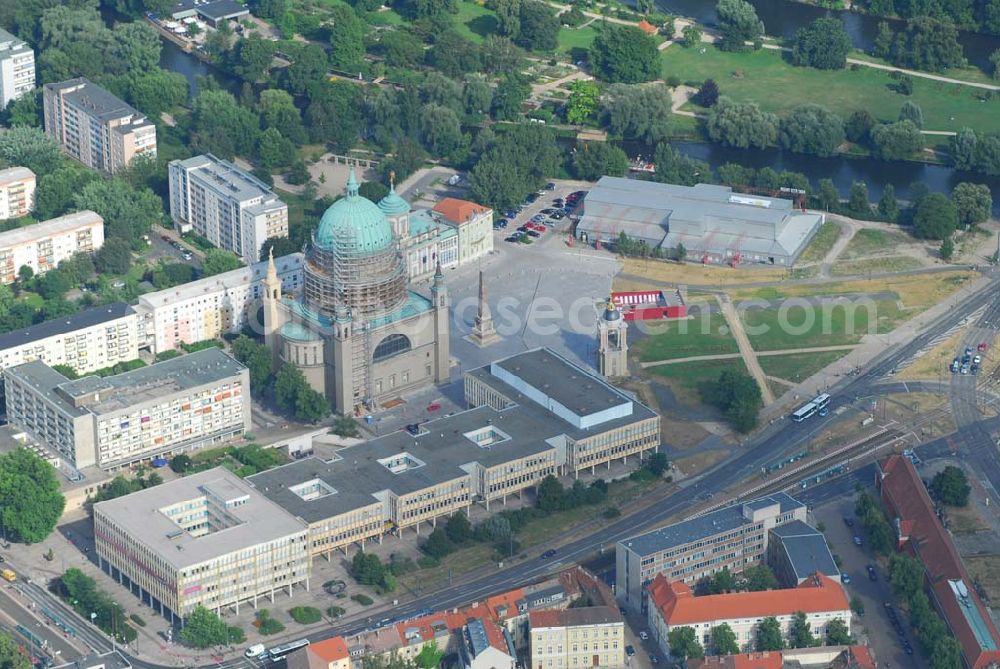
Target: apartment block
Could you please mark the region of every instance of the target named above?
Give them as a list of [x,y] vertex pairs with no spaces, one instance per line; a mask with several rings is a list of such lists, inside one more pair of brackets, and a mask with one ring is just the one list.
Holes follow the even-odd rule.
[[650,603],[647,618],[652,639],[659,645],[665,655],[669,655],[668,635],[671,630],[680,627],[689,627],[694,629],[698,642],[705,648],[706,654],[715,654],[711,642],[711,629],[726,623],[733,631],[742,652],[753,650],[758,626],[765,618],[774,617],[779,623],[783,637],[787,640],[796,614],[803,611],[815,637],[825,638],[829,622],[839,618],[850,630],[852,616],[847,596],[839,583],[818,572],[795,588],[754,592],[735,592],[715,595],[695,596],[689,586],[681,581],[670,582],[662,573],[648,586]]
[[141,343],[139,333],[139,316],[128,304],[119,302],[85,310],[15,331],[0,334],[0,371],[32,361],[39,361],[49,366],[65,365],[70,367],[81,376],[116,364],[138,359]]
[[625,667],[625,649],[624,620],[617,608],[609,606],[593,606],[560,610],[531,611],[528,615],[530,631],[530,669],[586,669],[592,667]]
[[35,88],[35,55],[33,50],[24,42],[0,28],[0,108],[6,108],[10,102],[19,98]]
[[261,246],[269,237],[288,237],[288,207],[260,180],[229,162],[208,154],[187,159],[170,161],[169,169],[170,214],[177,228],[182,232],[193,231],[209,240],[215,246],[232,251],[250,265],[259,260]]
[[84,78],[77,78],[59,83],[45,84],[43,88],[43,111],[45,132],[56,139],[67,154],[89,167],[111,174],[120,173],[136,156],[156,156],[156,126],[141,113],[100,86]]
[[33,211],[34,207],[36,184],[36,176],[33,171],[25,167],[13,167],[0,171],[0,220],[22,217]]
[[291,597],[295,585],[309,586],[310,567],[304,525],[224,468],[218,467],[109,501],[97,503],[93,508],[96,551],[101,569],[127,587],[145,603],[172,622],[187,617],[199,605],[216,612],[250,603],[255,607],[264,599],[273,604],[275,595],[284,591]]
[[646,606],[646,587],[659,573],[671,581],[681,581],[690,585],[725,568],[735,573],[741,572],[748,565],[761,561],[766,554],[770,529],[796,520],[805,522],[807,507],[784,493],[777,494],[721,509],[618,542],[616,546],[616,570],[617,596],[622,605],[637,611],[644,611]]
[[596,470],[597,463],[610,466],[611,459],[640,463],[642,454],[655,452],[659,445],[659,417],[645,406],[599,379],[592,371],[577,366],[548,349],[537,349],[505,359],[466,374],[466,402],[473,408],[424,424],[413,432],[399,431],[339,451],[333,460],[308,458],[247,478],[258,490],[310,526],[310,550],[315,557],[377,539],[387,532],[398,535],[410,527],[419,535],[420,529],[479,502],[488,510],[539,484],[546,476],[573,473],[569,463],[586,459],[586,467]]
[[[227,333],[238,333],[247,325],[263,333],[263,325],[254,322],[263,297],[263,281],[267,272],[267,262],[260,262],[228,272],[141,296],[135,308],[141,317],[143,327],[156,353],[179,348],[182,343],[188,344],[220,337]],[[282,294],[290,296],[301,296],[303,281],[303,257],[300,252],[275,259],[276,270],[282,285]]]
[[37,276],[58,266],[60,262],[79,252],[92,252],[102,248],[104,241],[104,223],[102,218],[93,211],[85,210],[36,224],[0,233],[0,280],[7,285],[17,280],[20,267],[29,266]]
[[104,469],[116,469],[156,457],[188,451],[223,442],[242,435],[252,429],[248,369],[218,348],[200,351],[110,377],[88,376],[72,381],[39,360],[8,368],[4,373],[8,417],[10,422],[70,461],[78,468],[96,465]]

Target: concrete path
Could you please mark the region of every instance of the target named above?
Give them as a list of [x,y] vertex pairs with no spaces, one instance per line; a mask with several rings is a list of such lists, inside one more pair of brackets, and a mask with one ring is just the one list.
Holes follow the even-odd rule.
[[857,232],[862,227],[859,223],[853,219],[832,214],[827,214],[827,220],[836,224],[841,228],[841,235],[820,263],[820,271],[819,275],[822,277],[830,277],[833,264],[844,251]]
[[694,88],[686,85],[681,85],[671,90],[671,95],[672,101],[671,110],[673,114],[691,117],[698,117],[697,113],[690,111],[682,111],[680,108],[689,101],[689,100],[698,90]]
[[[828,352],[846,350],[853,350],[857,345],[850,344],[846,345],[837,345],[818,347],[812,347],[755,352],[757,357],[777,356],[798,354]],[[646,368],[664,365],[700,361],[732,359],[740,358],[743,353],[729,353],[725,354],[715,354],[699,356],[693,356],[640,363],[641,368]]]
[[746,334],[741,321],[728,295],[716,295],[717,299],[731,331],[736,341],[745,364],[748,370],[760,388],[764,405],[767,406],[774,403],[775,399],[754,351]]
[[543,84],[532,84],[532,92],[536,95],[550,91],[559,88],[576,80],[594,80],[593,76],[578,69],[573,72],[565,76]]

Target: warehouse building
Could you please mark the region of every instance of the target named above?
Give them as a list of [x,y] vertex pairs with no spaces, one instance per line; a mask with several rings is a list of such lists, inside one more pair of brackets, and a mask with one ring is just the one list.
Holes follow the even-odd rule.
[[686,250],[686,258],[693,261],[720,264],[757,264],[789,266],[793,264],[825,220],[822,214],[795,210],[792,200],[735,193],[727,186],[700,184],[691,187],[606,176],[601,178],[584,200],[581,218],[577,225],[576,236],[582,241],[614,246],[622,232],[633,241],[645,241],[651,250],[659,249],[669,255],[682,244]]
[[255,607],[264,598],[273,604],[277,593],[284,591],[292,598],[294,586],[303,585],[308,591],[310,568],[304,524],[270,501],[225,468],[217,467],[118,498],[93,505],[95,545],[100,567],[156,611],[172,620],[188,617],[198,604],[218,613],[231,607],[238,614],[240,603],[251,603]]
[[91,376],[70,380],[39,360],[8,368],[4,373],[8,417],[11,423],[65,458],[77,468],[97,465],[103,469],[116,469],[156,457],[193,450],[241,436],[251,429],[249,373],[246,367],[219,349],[211,348],[110,377]]
[[691,585],[726,568],[735,573],[742,572],[746,566],[760,561],[765,557],[768,545],[769,530],[787,523],[806,520],[806,506],[784,493],[777,493],[770,496],[727,507],[618,542],[616,546],[616,572],[617,594],[620,603],[638,612],[646,608],[646,587],[659,573],[671,581],[679,581]]

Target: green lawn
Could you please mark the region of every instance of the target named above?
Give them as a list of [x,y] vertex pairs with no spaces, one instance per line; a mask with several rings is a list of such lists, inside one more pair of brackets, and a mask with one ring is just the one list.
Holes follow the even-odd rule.
[[841,257],[843,259],[854,259],[887,252],[899,244],[911,243],[915,241],[913,237],[901,231],[887,231],[875,229],[861,229],[856,232],[854,236],[848,244]]
[[655,323],[656,332],[642,340],[637,346],[641,361],[648,362],[702,355],[738,353],[738,346],[729,331],[724,316],[720,313],[713,313],[705,320],[697,314],[690,320]]
[[594,22],[584,27],[578,28],[563,27],[559,30],[557,51],[561,53],[569,52],[573,49],[589,49],[600,29],[600,23]]
[[982,91],[974,88],[915,78],[912,97],[904,97],[888,88],[894,82],[886,71],[862,67],[856,70],[823,71],[793,66],[784,60],[779,52],[771,50],[741,53],[727,53],[706,44],[704,51],[673,45],[663,51],[663,77],[675,75],[686,81],[699,82],[712,77],[718,84],[722,93],[736,100],[757,102],[765,110],[781,114],[805,102],[816,102],[845,117],[855,110],[867,109],[881,121],[896,121],[901,104],[910,99],[922,108],[926,129],[955,131],[967,126],[982,132],[1000,132],[1000,101],[981,102],[977,97]]
[[778,356],[758,356],[758,360],[763,370],[766,375],[783,379],[793,382],[801,381],[851,352],[849,350],[802,354],[794,354]]
[[832,276],[846,276],[888,272],[896,272],[920,268],[925,265],[916,258],[909,256],[889,256],[839,262],[832,266],[831,271]]
[[649,368],[645,371],[665,379],[679,401],[691,405],[698,405],[702,404],[699,392],[699,387],[706,383],[714,382],[723,371],[729,370],[747,373],[746,366],[741,358],[703,361],[665,365]]
[[851,299],[843,304],[831,303],[824,305],[791,304],[780,308],[756,309],[745,309],[741,315],[751,344],[756,351],[768,351],[840,345],[857,343],[863,335],[888,332],[905,316],[895,301],[870,302],[859,299]]
[[800,263],[813,263],[822,261],[825,256],[829,252],[840,237],[840,227],[835,223],[827,221],[821,227],[801,255],[798,261]]
[[475,43],[481,43],[488,35],[497,33],[497,23],[495,12],[474,2],[459,2],[458,7],[458,12],[455,16],[456,30],[465,37]]

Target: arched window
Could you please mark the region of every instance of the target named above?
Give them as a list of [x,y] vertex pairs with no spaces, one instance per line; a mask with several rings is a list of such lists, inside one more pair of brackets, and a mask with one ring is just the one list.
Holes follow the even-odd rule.
[[410,341],[405,335],[397,334],[392,334],[383,339],[374,350],[373,358],[373,362],[378,362],[406,352],[412,349]]

